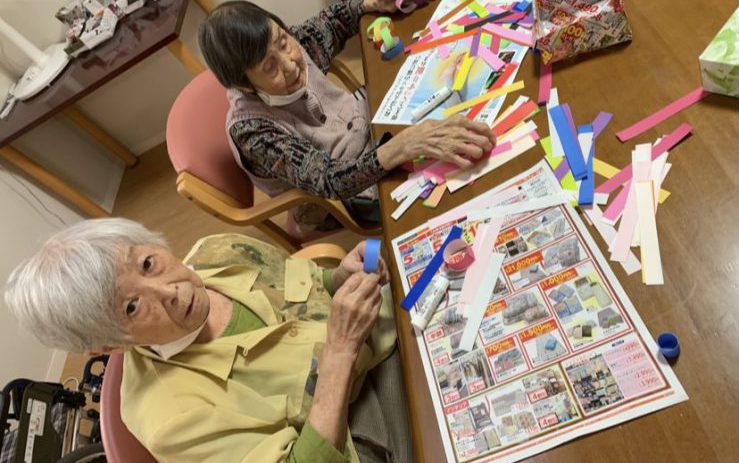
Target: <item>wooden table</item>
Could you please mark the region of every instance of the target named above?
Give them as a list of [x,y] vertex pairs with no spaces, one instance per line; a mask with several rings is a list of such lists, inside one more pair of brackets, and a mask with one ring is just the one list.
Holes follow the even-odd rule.
[[[190,71],[196,74],[206,69],[178,38],[188,5],[188,0],[149,0],[145,6],[122,19],[117,26],[115,35],[108,41],[72,60],[63,72],[50,87],[31,99],[18,103],[7,118],[0,121],[0,157],[87,215],[95,218],[110,215],[94,202],[15,148],[10,145],[16,139],[57,114],[63,114],[128,166],[135,165],[137,157],[114,138],[88,118],[75,104],[79,100],[166,46],[175,57]],[[211,0],[195,0],[207,12],[213,7]]]
[[[626,6],[634,33],[634,42],[554,65],[554,85],[559,89],[560,101],[570,103],[577,124],[593,120],[600,110],[615,113],[614,119],[598,141],[597,156],[618,167],[628,164],[634,144],[650,142],[686,121],[692,125],[695,134],[671,153],[670,161],[674,164],[664,186],[674,194],[660,207],[657,220],[666,285],[647,288],[638,274],[627,276],[619,265],[611,266],[652,334],[673,330],[681,338],[682,354],[674,369],[690,397],[690,401],[616,427],[568,443],[529,460],[539,462],[739,462],[739,243],[739,100],[715,94],[628,143],[621,144],[614,134],[701,85],[697,58],[738,5],[732,0],[709,0],[699,3],[669,0],[629,1]],[[398,307],[400,344],[409,403],[417,462],[443,462],[443,448],[419,354],[407,314]],[[380,183],[385,243],[429,219],[467,201],[528,168],[544,157],[542,148],[537,147],[453,195],[447,193],[437,209],[429,209],[417,203],[396,222],[389,216],[397,206],[388,193],[408,176],[398,171]],[[402,57],[387,63],[364,37],[362,41],[365,73],[371,110],[376,111],[402,63]],[[406,17],[393,16],[396,32],[409,44],[412,32],[423,28],[438,3],[434,2]],[[538,82],[533,55],[529,53],[518,76],[526,82],[525,94],[537,98]],[[402,300],[402,287],[394,260],[391,264],[395,301]],[[541,113],[534,118],[544,136],[548,133],[546,116]],[[376,136],[387,130],[397,132],[399,127],[374,127]],[[594,229],[589,228],[602,250],[606,249]],[[368,15],[362,19],[363,31],[374,18]]]

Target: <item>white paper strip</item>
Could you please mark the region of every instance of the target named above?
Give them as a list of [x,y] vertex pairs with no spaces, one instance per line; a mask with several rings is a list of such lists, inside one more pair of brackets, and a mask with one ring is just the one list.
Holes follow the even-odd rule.
[[419,185],[419,182],[423,180],[425,182],[422,172],[420,172],[410,174],[408,179],[393,190],[390,194],[391,198],[398,201],[407,196],[410,191],[415,187]]
[[397,221],[410,207],[420,196],[424,190],[423,186],[418,185],[415,189],[410,191],[408,195],[399,206],[391,215],[392,218]]
[[[583,207],[581,208],[599,233],[607,245],[609,245],[615,240],[616,234],[615,228],[603,222],[602,217],[602,210],[597,206],[595,205],[591,207]],[[641,265],[634,253],[629,250],[625,261],[620,263],[625,272],[629,275],[631,275],[637,272],[641,269]]]
[[569,193],[565,192],[561,192],[556,194],[546,196],[507,205],[499,206],[481,210],[471,211],[468,215],[468,220],[485,220],[500,217],[505,217],[511,215],[515,215],[556,206],[563,204],[569,203],[572,199]]
[[474,343],[479,330],[481,322],[490,299],[494,290],[496,281],[501,269],[505,255],[500,253],[491,253],[486,265],[485,273],[482,279],[474,300],[467,312],[467,323],[461,339],[459,347],[464,351],[469,352],[474,347]]

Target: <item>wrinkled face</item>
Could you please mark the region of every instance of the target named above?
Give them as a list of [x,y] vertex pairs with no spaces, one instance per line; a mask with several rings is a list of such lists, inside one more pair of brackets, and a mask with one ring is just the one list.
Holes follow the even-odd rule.
[[259,63],[246,71],[246,76],[255,88],[271,95],[289,95],[303,88],[306,84],[306,64],[299,45],[296,40],[272,20],[270,41],[265,58]]
[[166,249],[150,245],[124,247],[118,266],[115,311],[125,330],[131,334],[136,345],[161,345],[177,340],[192,332],[203,324],[207,318],[210,310],[209,299],[202,281],[199,277]]

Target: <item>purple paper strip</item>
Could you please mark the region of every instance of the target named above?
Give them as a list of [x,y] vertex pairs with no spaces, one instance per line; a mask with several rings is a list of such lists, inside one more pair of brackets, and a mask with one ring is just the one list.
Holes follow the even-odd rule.
[[476,34],[472,37],[472,41],[469,53],[471,57],[477,57],[481,36],[481,29],[479,29]]
[[613,116],[613,114],[605,112],[600,112],[592,124],[594,131],[594,137],[597,138],[611,120]]
[[561,181],[567,174],[570,170],[569,165],[566,159],[563,158],[562,161],[556,169],[555,168],[554,174],[558,181]]
[[420,196],[422,199],[426,199],[430,196],[431,192],[435,189],[436,185],[435,186],[432,182],[428,182],[427,186],[424,189]]

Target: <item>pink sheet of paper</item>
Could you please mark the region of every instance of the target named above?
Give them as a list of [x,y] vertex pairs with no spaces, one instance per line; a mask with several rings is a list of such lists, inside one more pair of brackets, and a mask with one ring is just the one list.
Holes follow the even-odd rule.
[[[691,133],[692,128],[688,123],[683,123],[669,135],[663,138],[663,140],[655,145],[652,149],[651,159],[655,159],[665,152],[669,151],[683,139]],[[632,167],[630,163],[629,165],[595,189],[595,193],[607,193],[609,194],[632,178]]]
[[615,238],[610,246],[611,254],[611,260],[622,263],[627,261],[630,250],[630,246],[636,229],[636,225],[638,218],[638,214],[634,191],[632,184],[629,184],[627,203]]
[[487,265],[490,259],[490,254],[495,251],[495,243],[503,223],[504,219],[495,217],[487,223],[479,224],[473,248],[475,260],[471,266],[467,269],[461,291],[458,300],[458,304],[463,305],[471,305],[480,286],[480,282],[488,270]]
[[652,128],[661,122],[671,117],[680,111],[685,109],[691,105],[696,103],[710,94],[699,87],[691,92],[642,120],[627,128],[617,133],[617,137],[621,142],[625,142],[639,135]]

